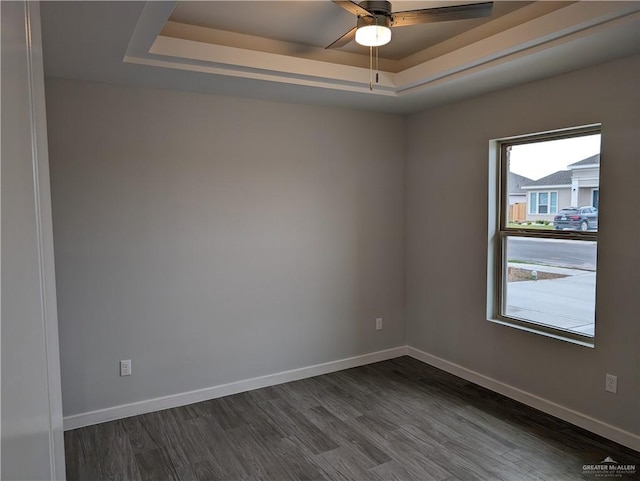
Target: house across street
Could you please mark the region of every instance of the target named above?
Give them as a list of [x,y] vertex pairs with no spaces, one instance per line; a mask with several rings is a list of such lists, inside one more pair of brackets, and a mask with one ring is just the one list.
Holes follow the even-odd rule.
[[563,208],[588,206],[598,208],[599,204],[599,188],[600,153],[569,165],[567,170],[558,171],[536,180],[528,179],[511,172],[508,179],[509,201],[509,221],[547,221],[552,223],[556,214]]

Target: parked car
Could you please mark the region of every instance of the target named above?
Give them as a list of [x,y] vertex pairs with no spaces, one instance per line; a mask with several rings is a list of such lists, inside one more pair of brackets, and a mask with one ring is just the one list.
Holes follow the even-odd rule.
[[586,231],[592,229],[597,231],[598,225],[598,209],[590,206],[585,206],[583,207],[571,207],[561,209],[554,218],[554,225],[556,230],[577,230]]

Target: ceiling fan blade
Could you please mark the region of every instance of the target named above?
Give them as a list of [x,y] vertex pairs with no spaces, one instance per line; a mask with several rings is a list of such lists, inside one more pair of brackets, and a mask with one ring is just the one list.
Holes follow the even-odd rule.
[[407,11],[392,13],[392,27],[398,27],[425,23],[478,18],[490,16],[492,12],[493,2],[486,2],[482,3],[470,4]]
[[334,3],[339,6],[353,14],[357,16],[363,16],[372,15],[372,13],[367,10],[356,3],[357,2],[346,0],[347,1],[333,0],[333,4]]
[[336,40],[331,44],[324,49],[326,49],[342,47],[355,39],[355,35],[356,33],[357,27],[354,27],[342,36]]

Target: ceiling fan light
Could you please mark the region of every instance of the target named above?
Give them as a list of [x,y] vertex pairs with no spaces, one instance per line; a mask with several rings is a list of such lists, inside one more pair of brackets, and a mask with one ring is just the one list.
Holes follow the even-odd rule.
[[386,44],[390,42],[391,38],[390,19],[382,15],[378,15],[374,16],[364,16],[358,18],[358,26],[355,37],[356,42],[361,45],[371,47],[378,47]]

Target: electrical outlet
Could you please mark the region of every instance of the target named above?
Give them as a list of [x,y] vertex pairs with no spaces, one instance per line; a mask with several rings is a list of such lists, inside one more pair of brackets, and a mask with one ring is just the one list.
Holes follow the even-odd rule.
[[132,374],[132,364],[131,360],[121,360],[120,363],[120,376],[131,376]]
[[606,379],[605,390],[612,393],[617,393],[617,376],[610,374],[606,374]]
[[376,330],[382,330],[383,328],[383,318],[376,318]]

